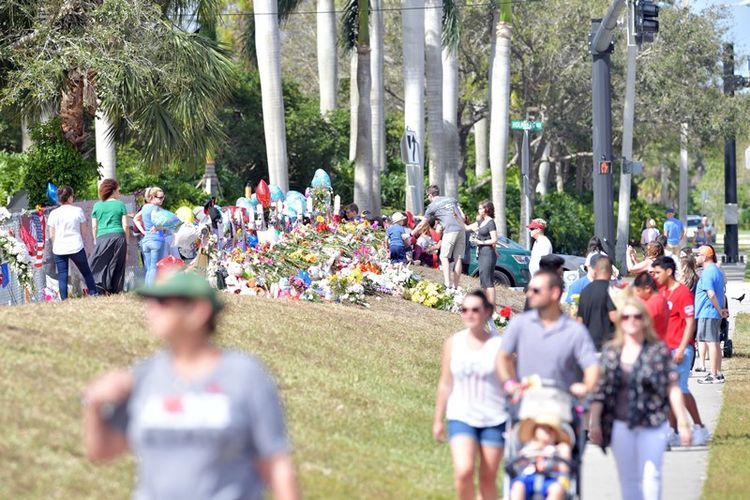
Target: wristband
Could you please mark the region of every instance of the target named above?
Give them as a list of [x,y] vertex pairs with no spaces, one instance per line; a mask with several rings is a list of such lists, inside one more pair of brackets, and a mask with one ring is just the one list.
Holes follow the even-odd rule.
[[566,475],[562,475],[557,478],[557,482],[563,487],[563,489],[567,491],[570,487],[570,478]]

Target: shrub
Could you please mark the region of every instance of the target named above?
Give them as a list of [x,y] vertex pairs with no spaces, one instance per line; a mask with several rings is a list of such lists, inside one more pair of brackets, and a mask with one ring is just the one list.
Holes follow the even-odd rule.
[[65,185],[71,186],[75,192],[80,194],[86,191],[89,184],[98,177],[97,163],[91,159],[84,158],[79,151],[63,138],[59,119],[55,118],[46,123],[38,124],[32,128],[32,138],[34,143],[26,155],[23,185],[28,193],[30,206],[43,205],[48,205],[47,192],[47,184],[51,182],[59,187]]
[[23,180],[25,175],[26,161],[26,155],[17,153],[8,153],[0,150],[0,206],[6,205],[11,197],[23,188]]
[[543,218],[548,222],[547,236],[551,239],[555,253],[572,254],[580,254],[585,251],[589,240],[593,234],[594,228],[593,211],[591,205],[584,203],[574,196],[566,193],[551,192],[539,200],[534,208],[534,217]]

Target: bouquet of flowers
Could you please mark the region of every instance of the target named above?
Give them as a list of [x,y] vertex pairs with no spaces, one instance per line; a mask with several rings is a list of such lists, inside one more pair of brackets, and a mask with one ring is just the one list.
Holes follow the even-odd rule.
[[466,293],[460,289],[447,289],[444,285],[433,282],[425,281],[418,281],[414,287],[405,290],[404,294],[404,298],[413,302],[437,309],[456,313],[460,310],[460,306]]
[[506,306],[495,312],[492,319],[494,324],[496,328],[500,329],[504,329],[508,324],[512,316],[512,309],[508,306]]
[[[7,230],[0,227],[0,262],[7,262],[9,267],[16,275],[19,281],[24,288],[33,288],[33,283],[34,279],[32,263],[27,249],[23,243],[17,239]],[[0,213],[0,217],[4,216]]]

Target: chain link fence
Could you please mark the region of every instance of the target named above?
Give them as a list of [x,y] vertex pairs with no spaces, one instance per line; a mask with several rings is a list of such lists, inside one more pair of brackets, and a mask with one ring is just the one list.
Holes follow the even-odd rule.
[[[30,297],[31,302],[41,302],[45,300],[45,289],[57,290],[57,273],[52,252],[52,243],[49,239],[49,229],[44,234],[45,241],[44,254],[41,267],[34,267],[34,288],[31,292]],[[125,278],[125,290],[132,290],[142,282],[145,274],[137,238],[133,237],[132,229],[131,236],[129,240]],[[9,281],[0,287],[0,305],[17,305],[25,303],[24,290],[12,270]],[[33,236],[37,237],[38,231],[33,230],[39,217],[36,213],[14,213],[4,226],[12,231],[16,238],[20,239],[22,226],[28,228]],[[91,213],[96,200],[77,202],[73,204],[83,209],[87,222],[82,225],[82,233],[85,249],[88,256],[93,255],[94,241],[91,225]],[[83,292],[83,279],[75,265],[70,264],[69,285],[72,289],[72,296],[80,296]],[[125,204],[129,214],[133,215],[135,211],[135,198],[131,196],[120,196]],[[46,208],[43,216],[46,220],[53,208]],[[36,250],[32,249],[30,253],[33,263]]]

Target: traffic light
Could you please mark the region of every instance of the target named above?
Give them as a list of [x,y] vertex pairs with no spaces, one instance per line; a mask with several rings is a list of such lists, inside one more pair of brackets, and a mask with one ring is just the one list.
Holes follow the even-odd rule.
[[637,0],[635,7],[635,24],[636,42],[639,44],[653,42],[656,34],[659,30],[659,23],[658,18],[660,8],[654,4],[652,0]]

